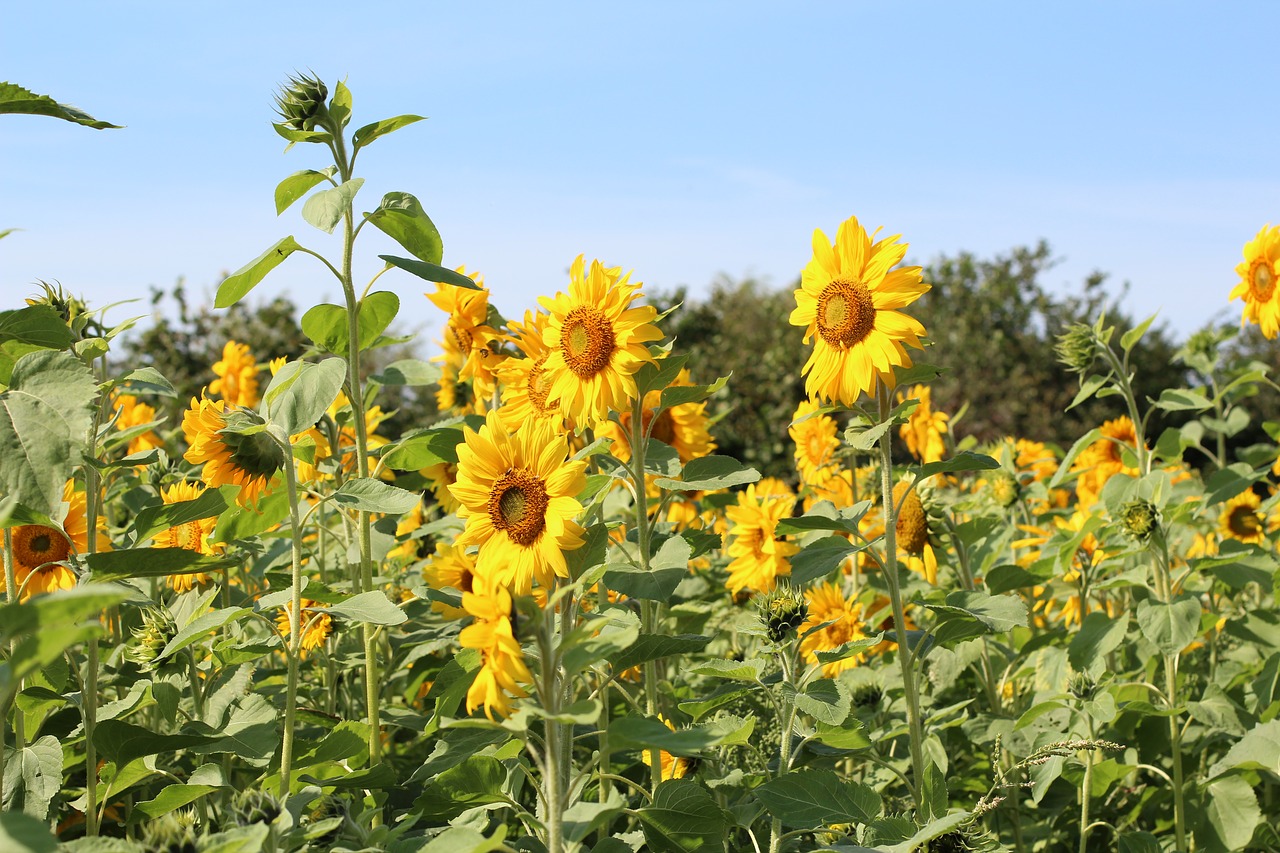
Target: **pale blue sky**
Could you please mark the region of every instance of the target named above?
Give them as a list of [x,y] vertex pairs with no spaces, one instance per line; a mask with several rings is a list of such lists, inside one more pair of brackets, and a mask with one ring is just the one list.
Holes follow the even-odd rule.
[[[1138,315],[1156,311],[1182,334],[1217,312],[1238,319],[1240,303],[1226,303],[1243,244],[1265,223],[1280,220],[1274,54],[1267,39],[1280,25],[1280,5],[1151,3],[381,3],[358,15],[337,3],[10,3],[0,27],[0,76],[126,126],[122,131],[94,131],[45,118],[5,116],[0,123],[0,226],[24,229],[0,242],[0,285],[9,305],[38,279],[57,280],[101,305],[184,277],[197,295],[289,233],[316,250],[337,252],[336,240],[303,223],[298,206],[276,219],[271,197],[277,181],[295,170],[323,166],[320,147],[298,146],[287,154],[271,127],[273,91],[292,70],[312,69],[329,82],[344,76],[355,95],[354,125],[413,111],[430,119],[379,141],[361,154],[359,210],[371,210],[386,190],[416,193],[445,238],[445,263],[481,270],[508,317],[567,284],[567,266],[578,252],[630,269],[650,287],[703,289],[720,272],[789,284],[807,260],[813,227],[830,233],[850,214],[904,236],[917,263],[965,248],[983,256],[1046,238],[1064,260],[1047,282],[1068,291],[1096,268],[1133,285],[1125,307]],[[295,255],[262,285],[263,292],[286,291],[304,306],[340,295],[316,261]],[[421,294],[428,285],[397,271],[379,282],[402,296],[402,324],[438,334],[439,318]],[[372,231],[361,239],[356,273],[370,276],[391,242]]]

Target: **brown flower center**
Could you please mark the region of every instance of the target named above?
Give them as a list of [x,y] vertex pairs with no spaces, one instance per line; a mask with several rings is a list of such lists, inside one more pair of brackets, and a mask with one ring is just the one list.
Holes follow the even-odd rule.
[[69,556],[71,548],[70,543],[60,531],[46,526],[36,525],[24,525],[17,528],[12,535],[12,545],[16,563],[32,569],[46,563],[63,561]]
[[202,538],[199,523],[192,521],[168,529],[168,546],[197,551],[202,550]]
[[870,292],[866,286],[860,282],[844,279],[836,279],[827,285],[819,297],[817,312],[818,331],[827,344],[835,348],[844,349],[863,341],[874,327],[876,312]]
[[528,546],[538,539],[545,527],[545,515],[549,502],[544,482],[524,469],[510,469],[495,482],[490,492],[488,507],[490,519],[495,528],[505,531],[511,540],[521,546]]
[[470,331],[464,327],[459,326],[452,322],[447,325],[446,331],[459,352],[465,357],[469,354],[472,348],[473,337]]
[[[928,540],[928,526],[922,502],[917,492],[912,490],[907,496],[900,509],[895,528],[898,544],[907,554],[918,555],[922,554]],[[905,487],[901,484],[895,490],[895,502],[900,499],[899,491]]]
[[643,414],[644,429],[649,430],[650,437],[674,447],[676,439],[675,424],[670,407],[662,410],[655,422],[653,409],[646,409]]
[[608,365],[616,346],[616,338],[610,321],[599,309],[592,306],[578,306],[567,313],[561,333],[561,347],[564,359],[569,368],[582,379],[588,379],[594,376]]
[[1262,530],[1261,520],[1256,512],[1248,504],[1235,507],[1231,510],[1227,520],[1227,526],[1234,536],[1244,539],[1259,536]]
[[1275,285],[1275,278],[1271,265],[1264,260],[1254,262],[1251,272],[1251,285],[1254,297],[1258,301],[1268,301],[1272,296]]

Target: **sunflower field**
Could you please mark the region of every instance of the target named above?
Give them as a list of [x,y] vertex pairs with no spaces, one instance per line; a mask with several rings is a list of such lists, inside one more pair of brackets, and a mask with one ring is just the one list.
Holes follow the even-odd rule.
[[[1261,423],[1270,440],[1247,445],[1253,400],[1280,393],[1267,364],[1229,359],[1223,335],[1197,334],[1179,351],[1185,386],[1139,396],[1130,357],[1152,320],[1119,334],[1104,315],[1061,336],[1056,355],[1079,377],[1074,405],[1103,400],[1113,415],[1063,448],[1021,435],[983,444],[953,433],[953,414],[933,408],[928,333],[911,308],[931,288],[898,236],[879,236],[853,217],[814,237],[789,316],[807,395],[776,429],[793,447],[794,476],[773,479],[716,450],[715,413],[734,403],[733,380],[691,362],[632,273],[580,254],[560,288],[512,319],[498,314],[481,274],[443,265],[443,240],[416,196],[389,188],[375,205],[354,167],[360,153],[420,118],[405,114],[352,128],[352,92],[305,74],[281,87],[275,129],[306,163],[274,188],[277,213],[341,238],[341,255],[329,258],[287,235],[218,285],[217,308],[238,304],[280,263],[309,264],[341,285],[344,303],[311,305],[300,320],[306,354],[291,361],[227,340],[200,393],[188,399],[157,368],[118,357],[133,323],[51,286],[0,311],[0,521],[4,522],[0,646],[0,851],[386,851],[397,853],[712,851],[1280,851],[1280,605],[1276,560],[1280,424]],[[1280,334],[1280,228],[1267,226],[1245,244],[1236,289],[1247,334]],[[379,359],[402,301],[425,292],[445,324],[435,359]],[[389,432],[388,394],[409,388],[436,396],[440,419]],[[25,110],[91,124],[92,118],[5,83],[0,101],[29,96]],[[369,258],[356,243],[371,226],[404,250]]]

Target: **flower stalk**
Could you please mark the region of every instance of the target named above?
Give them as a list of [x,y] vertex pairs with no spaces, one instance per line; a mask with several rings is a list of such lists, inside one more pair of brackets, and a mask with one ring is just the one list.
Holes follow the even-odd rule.
[[285,647],[287,662],[287,681],[285,711],[282,745],[279,795],[282,800],[288,797],[290,791],[294,744],[294,731],[296,719],[299,664],[302,642],[301,599],[302,581],[302,536],[296,470],[291,448],[286,441],[281,443],[284,459],[284,466],[290,514],[291,530],[291,596],[289,614],[290,635]]

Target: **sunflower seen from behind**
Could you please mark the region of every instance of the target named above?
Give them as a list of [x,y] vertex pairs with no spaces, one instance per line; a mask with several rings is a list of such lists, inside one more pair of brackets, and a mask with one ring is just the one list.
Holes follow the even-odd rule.
[[588,269],[581,254],[571,264],[569,293],[558,292],[554,298],[539,297],[539,302],[550,315],[543,339],[550,351],[544,366],[550,386],[548,397],[558,400],[561,413],[574,419],[578,427],[593,428],[607,420],[610,413],[629,409],[638,392],[634,376],[642,365],[653,360],[646,344],[664,337],[655,323],[657,310],[650,306],[632,306],[641,295],[639,283],[633,284],[620,268],[607,268],[594,259]]
[[920,266],[892,268],[904,258],[908,245],[897,241],[899,234],[874,242],[854,216],[840,225],[834,245],[820,229],[813,234],[813,256],[802,272],[801,287],[795,291],[797,305],[788,322],[805,329],[804,342],[813,341],[813,349],[803,369],[809,397],[853,405],[862,393],[873,394],[878,381],[891,388],[895,385],[894,368],[912,366],[905,346],[920,348],[925,329],[917,320],[899,311],[931,288],[923,282]]
[[466,427],[464,443],[458,446],[457,480],[449,489],[459,502],[458,515],[465,520],[465,528],[455,542],[460,546],[478,546],[477,573],[491,577],[496,584],[510,587],[517,596],[530,594],[534,581],[549,589],[556,578],[569,576],[563,552],[583,546],[583,529],[574,519],[584,509],[575,497],[586,487],[585,461],[568,462],[568,442],[547,422],[531,422],[513,434],[496,411],[490,411],[478,433]]
[[243,433],[260,425],[262,421],[256,414],[228,405],[225,401],[194,397],[183,419],[183,431],[189,447],[183,458],[194,464],[203,465],[201,477],[207,486],[235,485],[239,487],[236,503],[242,507],[250,506],[270,491],[274,476],[282,470],[285,461],[283,451],[265,431]]

